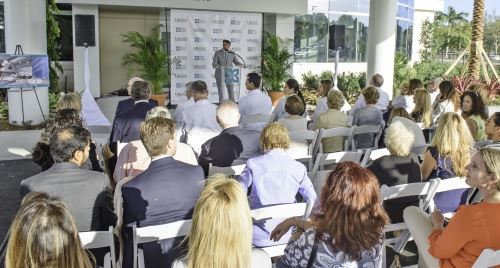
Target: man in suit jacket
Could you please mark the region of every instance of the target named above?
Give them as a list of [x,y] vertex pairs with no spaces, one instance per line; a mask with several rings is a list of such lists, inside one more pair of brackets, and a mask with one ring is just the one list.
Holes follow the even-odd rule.
[[228,84],[225,84],[225,80],[225,74],[221,72],[224,67],[229,67],[233,66],[233,63],[237,65],[243,65],[238,58],[234,53],[234,52],[229,50],[231,43],[229,40],[223,40],[223,49],[217,50],[214,54],[212,66],[216,68],[215,75],[218,90],[219,104],[223,99],[223,91],[224,83],[228,91],[228,96],[230,100],[234,102],[235,100],[234,96],[233,85]]
[[[133,98],[132,97],[118,102],[117,109],[116,107],[115,117],[119,114],[133,108],[135,102]],[[144,81],[144,80],[138,77],[134,77],[129,80],[127,87],[128,95],[131,96],[131,89],[133,84],[137,81]],[[149,99],[148,102],[153,106],[158,106],[158,104],[156,100]]]
[[[164,224],[187,219],[191,219],[193,210],[204,185],[203,171],[200,167],[187,164],[173,159],[176,149],[176,143],[174,133],[175,124],[171,119],[161,118],[151,118],[141,125],[141,139],[152,161],[146,170],[122,186],[123,210],[123,216],[124,258],[123,267],[131,267],[133,263],[132,238],[131,226],[141,227]],[[171,267],[172,263],[179,255],[176,246],[180,239],[168,239],[161,241],[142,244],[146,263],[146,267]]]
[[216,166],[225,167],[235,165],[244,164],[250,158],[257,156],[261,154],[260,147],[260,132],[252,130],[243,130],[238,127],[240,116],[237,104],[231,101],[223,101],[217,109],[217,120],[223,130],[219,135],[205,142],[202,146],[200,155],[198,159],[198,163],[204,170],[206,177],[208,174],[209,164]]
[[81,127],[62,128],[51,137],[49,145],[55,163],[51,168],[46,171],[26,179],[21,182],[21,193],[23,196],[32,191],[41,192],[45,192],[52,196],[57,196],[63,199],[67,203],[76,222],[79,231],[102,230],[100,231],[108,230],[108,226],[114,226],[116,222],[116,217],[114,213],[112,196],[109,190],[106,176],[102,173],[79,167],[88,159],[90,144],[90,133],[85,129]]

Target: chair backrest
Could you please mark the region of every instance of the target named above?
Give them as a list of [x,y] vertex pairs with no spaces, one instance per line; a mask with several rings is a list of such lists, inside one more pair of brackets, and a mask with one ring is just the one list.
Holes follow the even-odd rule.
[[[438,181],[438,187],[437,185],[436,193],[440,193],[453,190],[467,189],[471,189],[473,188],[469,185],[465,183],[465,178],[461,177],[452,177],[454,178],[444,179],[436,178],[434,179]],[[429,207],[430,211],[432,211],[436,208],[432,199]]]
[[185,236],[190,233],[192,224],[192,220],[183,220],[174,222],[160,225],[150,226],[138,228],[133,224],[133,247],[134,263],[133,267],[137,267],[138,257],[138,244],[167,239]]
[[375,149],[377,149],[379,140],[382,134],[383,129],[383,125],[363,125],[361,126],[356,126],[353,131],[353,138],[351,141],[351,148],[352,150],[356,150],[356,146],[354,136],[361,134],[370,134],[368,133],[375,134],[375,136],[373,142],[373,146],[368,148]]
[[215,174],[220,173],[228,175],[232,175],[237,176],[241,175],[241,174],[244,169],[246,165],[246,164],[237,165],[235,166],[223,167],[213,166],[211,163],[209,166],[209,176]]
[[376,150],[368,149],[366,150],[361,164],[364,168],[365,167],[372,161],[374,161],[384,156],[390,155],[390,153],[388,149],[386,148],[382,148],[384,149],[374,149]]
[[251,210],[252,219],[254,223],[257,222],[269,220],[275,218],[286,218],[300,216],[298,217],[308,218],[311,212],[313,205],[311,202],[306,203],[298,203],[284,204],[274,205],[257,209]]
[[115,268],[116,266],[115,259],[116,261],[115,254],[116,254],[114,241],[113,230],[113,226],[109,226],[108,231],[97,231],[79,232],[79,236],[82,247],[86,249],[104,248],[109,247],[110,251],[105,258],[104,267],[111,267]]
[[428,145],[422,145],[418,146],[413,146],[411,149],[411,153],[415,155],[418,155],[419,156],[424,154],[427,149]]
[[478,258],[474,263],[472,267],[473,268],[478,268],[491,267],[495,266],[500,265],[500,250],[494,251],[496,250],[488,249],[484,249]]
[[413,196],[426,196],[422,203],[420,207],[424,210],[426,210],[434,196],[436,192],[439,182],[437,179],[430,179],[429,181],[425,182],[411,183],[407,184],[397,185],[390,187],[386,185],[381,185],[381,194],[384,201],[397,198]]
[[[347,151],[352,139],[354,130],[357,127],[335,127],[337,128],[323,129],[322,130],[322,134],[320,138],[320,141],[325,138],[338,137],[344,137],[344,142],[343,151]],[[321,144],[320,142],[319,148],[319,152],[323,154],[323,149]]]
[[241,122],[242,124],[253,123],[268,123],[272,121],[272,115],[259,114],[257,115],[247,115],[242,117]]
[[362,153],[363,155],[362,151],[352,152],[351,151],[347,152],[343,151],[345,152],[341,152],[318,154],[312,170],[313,174],[317,174],[317,171],[322,170],[324,165],[327,165],[346,161],[350,161],[358,163],[361,163]]
[[311,178],[315,191],[318,195],[319,196],[322,191],[322,189],[324,185],[328,175],[330,174],[331,170],[320,170],[322,171],[317,171],[317,172],[314,177],[315,178]]
[[314,130],[316,131],[310,130],[302,130],[300,131],[293,131],[289,132],[289,134],[290,140],[297,141],[306,141],[309,143],[308,152],[309,155],[315,155],[317,150],[318,144],[317,145],[318,140],[318,136],[320,132],[320,130]]

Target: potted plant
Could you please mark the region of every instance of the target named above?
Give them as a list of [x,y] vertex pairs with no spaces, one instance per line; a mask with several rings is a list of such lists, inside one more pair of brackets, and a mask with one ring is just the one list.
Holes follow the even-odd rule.
[[273,105],[274,106],[284,94],[283,89],[283,84],[289,77],[289,70],[292,62],[291,59],[293,55],[289,50],[290,39],[283,39],[271,33],[267,32],[264,35],[264,42],[262,56],[263,63],[262,64],[262,70],[263,84],[264,88],[268,93],[271,98]]
[[152,83],[153,88],[152,89],[151,99],[157,100],[159,105],[164,105],[166,100],[165,92],[163,91],[163,87],[170,79],[170,69],[169,67],[170,59],[169,55],[165,49],[163,40],[160,35],[160,29],[161,25],[153,27],[149,35],[144,35],[135,31],[129,32],[122,35],[124,42],[130,44],[133,50],[133,51],[125,54],[122,59],[122,65],[129,67],[129,70],[137,73],[142,78]]

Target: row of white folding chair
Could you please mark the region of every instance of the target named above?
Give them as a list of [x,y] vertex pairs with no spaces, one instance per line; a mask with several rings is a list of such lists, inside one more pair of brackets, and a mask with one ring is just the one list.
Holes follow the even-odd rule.
[[361,165],[361,160],[363,153],[361,150],[355,152],[351,151],[346,151],[331,153],[319,153],[316,158],[313,168],[311,171],[311,174],[314,178],[319,170],[324,170],[324,166],[333,164],[341,162],[350,161],[355,162]]
[[322,129],[318,130],[309,130],[293,131],[289,132],[289,136],[291,141],[302,142],[308,142],[307,151],[301,152],[295,152],[292,147],[287,153],[291,156],[297,161],[305,164],[309,171],[311,170],[321,143],[320,137],[323,130]]
[[[419,207],[423,210],[427,209],[432,201],[436,192],[439,182],[437,179],[432,179],[426,182],[413,183],[393,186],[389,187],[385,185],[381,185],[381,196],[383,201],[399,198],[417,196],[420,198]],[[389,246],[399,253],[403,250],[407,242],[411,239],[411,235],[409,232],[405,223],[401,222],[402,223],[392,223],[385,226],[384,233],[396,231],[402,231],[398,237],[389,239],[384,239],[383,256],[383,267],[386,267],[386,246]]]
[[384,156],[390,155],[390,153],[388,149],[387,148],[384,148],[380,149],[374,149],[376,150],[368,149],[366,150],[361,163],[361,166],[366,167],[374,161]]
[[[319,152],[322,153],[324,152],[323,147],[321,141],[326,138],[337,137],[344,137],[344,144],[343,149],[344,151],[353,150],[353,151],[357,150],[354,138],[356,135],[363,134],[367,134],[371,133],[375,135],[374,137],[373,146],[369,147],[371,149],[378,149],[378,143],[383,131],[383,125],[362,125],[364,126],[340,127],[333,128],[327,129],[323,129],[318,138],[319,142]],[[363,149],[368,149],[366,148],[360,148]]]
[[492,267],[500,265],[500,250],[494,251],[496,250],[488,249],[484,249],[478,258],[473,265],[472,268],[477,268]]
[[115,255],[116,254],[114,240],[113,232],[113,228],[111,225],[107,231],[96,231],[80,232],[79,235],[80,241],[83,248],[88,249],[103,248],[110,247],[110,252],[105,253],[104,259],[103,268],[115,268],[117,265]]
[[[143,268],[145,267],[143,250],[137,247],[141,244],[161,240],[185,236],[189,235],[192,225],[192,220],[182,220],[175,222],[159,225],[137,228],[134,224],[133,229],[133,238],[134,236],[133,247],[134,261],[133,268]],[[252,218],[254,222],[263,221],[278,218],[301,217],[305,219],[309,217],[313,206],[312,202],[304,203],[280,204],[253,210],[251,212]],[[286,244],[282,245],[260,248],[273,257],[283,255]]]
[[208,171],[209,176],[220,173],[228,175],[237,176],[241,175],[241,174],[244,169],[246,165],[246,164],[237,165],[233,166],[225,167],[213,166],[210,162],[209,169],[209,173]]

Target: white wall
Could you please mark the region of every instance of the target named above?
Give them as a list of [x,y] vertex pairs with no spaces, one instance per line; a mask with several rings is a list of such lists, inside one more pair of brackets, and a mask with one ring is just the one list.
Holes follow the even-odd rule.
[[412,48],[411,63],[416,62],[420,60],[420,56],[419,52],[421,48],[420,39],[422,31],[422,26],[425,21],[428,20],[432,22],[434,19],[435,12],[444,10],[444,0],[416,0],[414,6],[414,12],[413,33]]
[[[334,72],[334,67],[335,69],[334,63],[293,63],[293,71],[292,73],[294,78],[302,84],[302,74],[310,71],[314,74],[320,75],[324,71],[329,71]],[[363,62],[351,63],[352,62],[344,63],[340,62],[338,70],[340,74],[344,72],[349,73],[358,73],[367,71],[367,63]]]
[[[99,38],[99,14],[98,5],[87,5],[75,4],[72,6],[73,26],[73,33],[75,33],[75,15],[95,15],[95,46],[88,48],[89,52],[90,82],[89,86],[91,92],[94,97],[101,97],[100,79],[101,79],[100,75]],[[80,92],[85,91],[84,70],[84,55],[85,47],[76,47],[75,40],[76,34],[73,35],[74,81],[74,85],[75,91]]]

